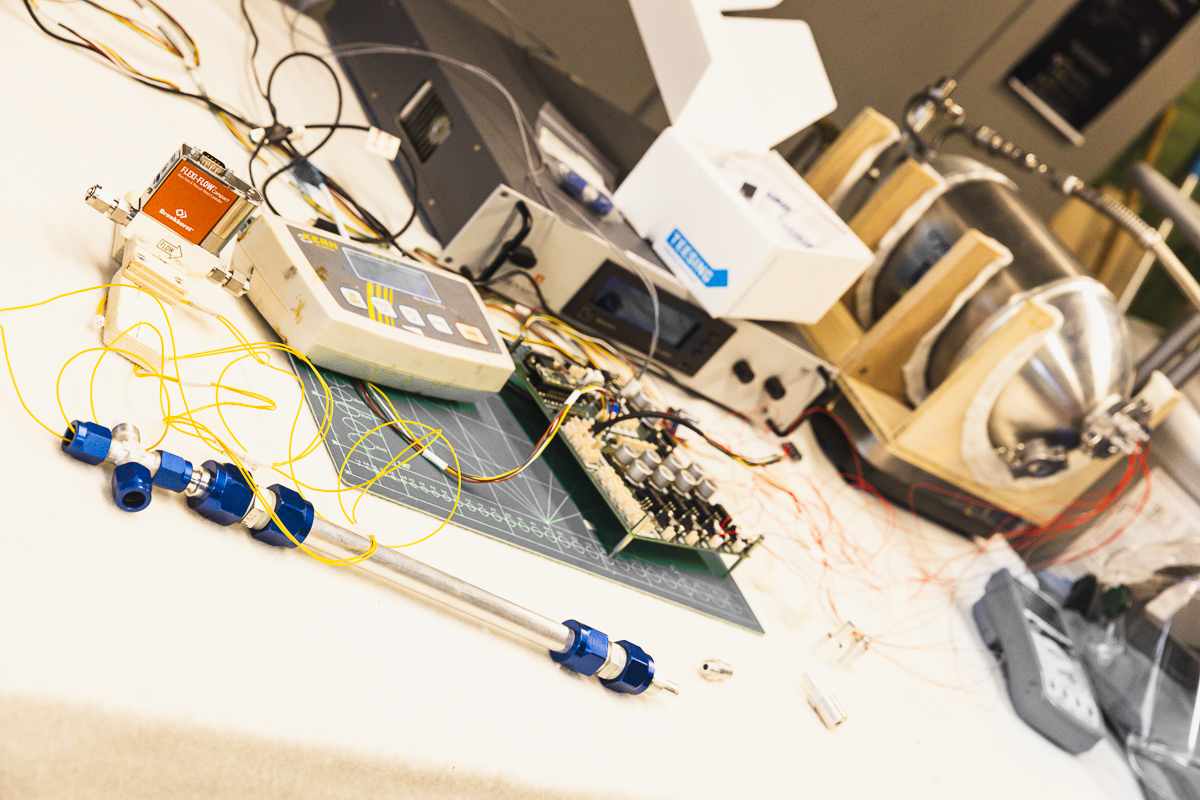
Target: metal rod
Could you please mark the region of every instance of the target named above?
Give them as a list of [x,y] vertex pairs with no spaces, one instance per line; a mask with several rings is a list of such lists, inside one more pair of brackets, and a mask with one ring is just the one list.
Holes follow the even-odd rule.
[[1129,171],[1129,176],[1150,202],[1167,217],[1171,218],[1180,231],[1196,248],[1200,250],[1200,207],[1168,179],[1148,164],[1139,163],[1132,166]]
[[1164,373],[1173,386],[1180,388],[1190,380],[1200,369],[1200,346],[1188,352],[1183,358]]
[[[1118,302],[1118,307],[1123,313],[1127,312],[1156,259],[1154,251],[1147,251],[1140,260],[1131,279],[1122,292]],[[1180,193],[1185,196],[1190,197],[1200,182],[1200,175],[1192,171],[1185,179],[1180,188]],[[1171,234],[1174,224],[1170,217],[1165,217],[1157,229],[1160,237],[1164,240]]]
[[1200,333],[1200,312],[1193,312],[1167,332],[1161,341],[1138,363],[1134,383],[1135,390],[1140,390],[1155,370],[1160,370],[1173,358],[1185,349]]
[[[371,557],[357,564],[358,568],[522,638],[556,653],[564,652],[573,645],[574,633],[567,627],[389,548],[379,547]],[[343,558],[365,552],[370,546],[370,540],[318,517],[304,541],[305,545],[333,558]]]

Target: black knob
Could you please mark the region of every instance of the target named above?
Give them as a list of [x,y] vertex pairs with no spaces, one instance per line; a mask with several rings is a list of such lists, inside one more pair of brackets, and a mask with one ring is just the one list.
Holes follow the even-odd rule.
[[767,393],[772,399],[777,401],[782,399],[786,394],[786,390],[780,379],[776,376],[772,376],[764,382],[764,387]]
[[754,380],[755,374],[749,363],[743,359],[734,363],[732,368],[733,372],[739,381],[744,384],[749,384]]

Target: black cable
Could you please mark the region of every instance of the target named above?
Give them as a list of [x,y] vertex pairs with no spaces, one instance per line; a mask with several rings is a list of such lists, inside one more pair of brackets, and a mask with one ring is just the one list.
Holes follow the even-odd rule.
[[542,310],[545,314],[561,321],[561,319],[550,307],[540,287],[535,278],[526,271],[518,268],[504,274],[493,277],[489,280],[476,282],[473,284],[478,287],[484,288],[514,276],[521,276],[529,281],[538,300],[541,305]]
[[[521,226],[515,234],[502,243],[491,263],[485,267],[478,277],[478,281],[485,282],[491,279],[503,264],[507,262],[514,252],[525,240],[532,230],[533,222],[532,214],[524,201],[518,200],[514,207],[521,217]],[[463,267],[464,275],[469,278],[466,267]]]
[[94,52],[93,48],[85,42],[72,40],[54,33],[43,24],[37,16],[31,4],[30,0],[23,0],[26,9],[29,15],[35,23],[45,34],[58,41],[81,48],[90,52]]
[[[127,77],[150,88],[169,94],[200,101],[206,104],[212,111],[221,113],[251,128],[256,127],[242,116],[221,105],[205,94],[188,92],[176,87],[159,84],[139,76],[121,72]],[[80,48],[93,53],[97,52],[92,46],[83,41],[77,41],[58,35],[45,26],[35,12],[30,0],[23,0],[26,9],[30,17],[41,31],[53,39],[66,44]]]
[[275,111],[274,107],[270,105],[271,101],[267,94],[263,89],[256,65],[255,61],[260,45],[260,40],[255,27],[249,15],[246,5],[246,0],[240,0],[240,7],[242,15],[247,23],[253,44],[252,50],[249,61],[249,66],[259,92],[267,101],[273,116],[275,115]]
[[[327,186],[338,194],[353,207],[367,225],[376,235],[375,239],[363,240],[396,246],[401,252],[405,252],[395,241],[411,227],[419,210],[419,197],[418,174],[415,163],[405,149],[400,148],[398,152],[405,162],[410,179],[412,208],[408,217],[402,226],[394,233],[389,232],[386,226],[366,210],[342,187],[322,172],[321,174]],[[367,132],[373,129],[368,125],[336,122],[305,125],[309,129],[329,129],[330,135],[337,130],[355,130]]]
[[300,162],[309,158],[326,145],[338,128],[343,106],[343,91],[336,72],[324,59],[308,51],[296,51],[281,58],[273,67],[269,74],[265,93],[265,97],[272,113],[272,126],[279,122],[275,106],[270,97],[274,80],[280,68],[289,61],[296,58],[311,58],[328,71],[334,82],[337,98],[336,109],[332,125],[324,137],[311,149],[305,153],[298,154],[282,167],[269,175],[264,181],[260,190],[264,200],[271,212],[277,215],[280,214],[270,201],[267,191],[269,185],[275,178],[291,169]]

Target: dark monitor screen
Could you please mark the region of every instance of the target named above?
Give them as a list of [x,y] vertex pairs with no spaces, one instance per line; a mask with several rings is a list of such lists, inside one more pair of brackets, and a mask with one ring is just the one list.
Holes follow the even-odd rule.
[[[615,318],[630,324],[649,334],[653,332],[654,312],[652,299],[644,286],[630,284],[615,276],[610,276],[591,299],[590,303]],[[660,292],[659,314],[660,326],[659,337],[662,343],[678,350],[684,341],[704,322],[690,315],[684,310],[663,302]]]

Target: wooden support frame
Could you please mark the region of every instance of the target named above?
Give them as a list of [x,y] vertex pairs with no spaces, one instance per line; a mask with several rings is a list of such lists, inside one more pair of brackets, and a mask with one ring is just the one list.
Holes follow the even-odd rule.
[[[837,383],[866,426],[890,454],[962,489],[985,502],[1042,526],[1054,520],[1111,467],[1119,457],[1093,462],[1066,475],[1021,488],[989,486],[977,480],[963,457],[960,443],[968,408],[983,382],[1009,352],[1027,345],[1037,345],[1030,337],[1043,337],[1060,322],[1056,314],[1035,303],[1026,304],[914,409],[907,403],[902,370],[923,335],[953,308],[956,298],[982,274],[1004,267],[1012,256],[1001,244],[973,230],[964,235],[895,306],[865,333],[845,305],[838,303],[820,322],[801,329],[816,351],[840,369]],[[1155,379],[1143,394],[1154,410],[1150,424],[1157,425],[1179,397],[1169,385]],[[899,203],[878,203],[876,209],[895,209]]]

